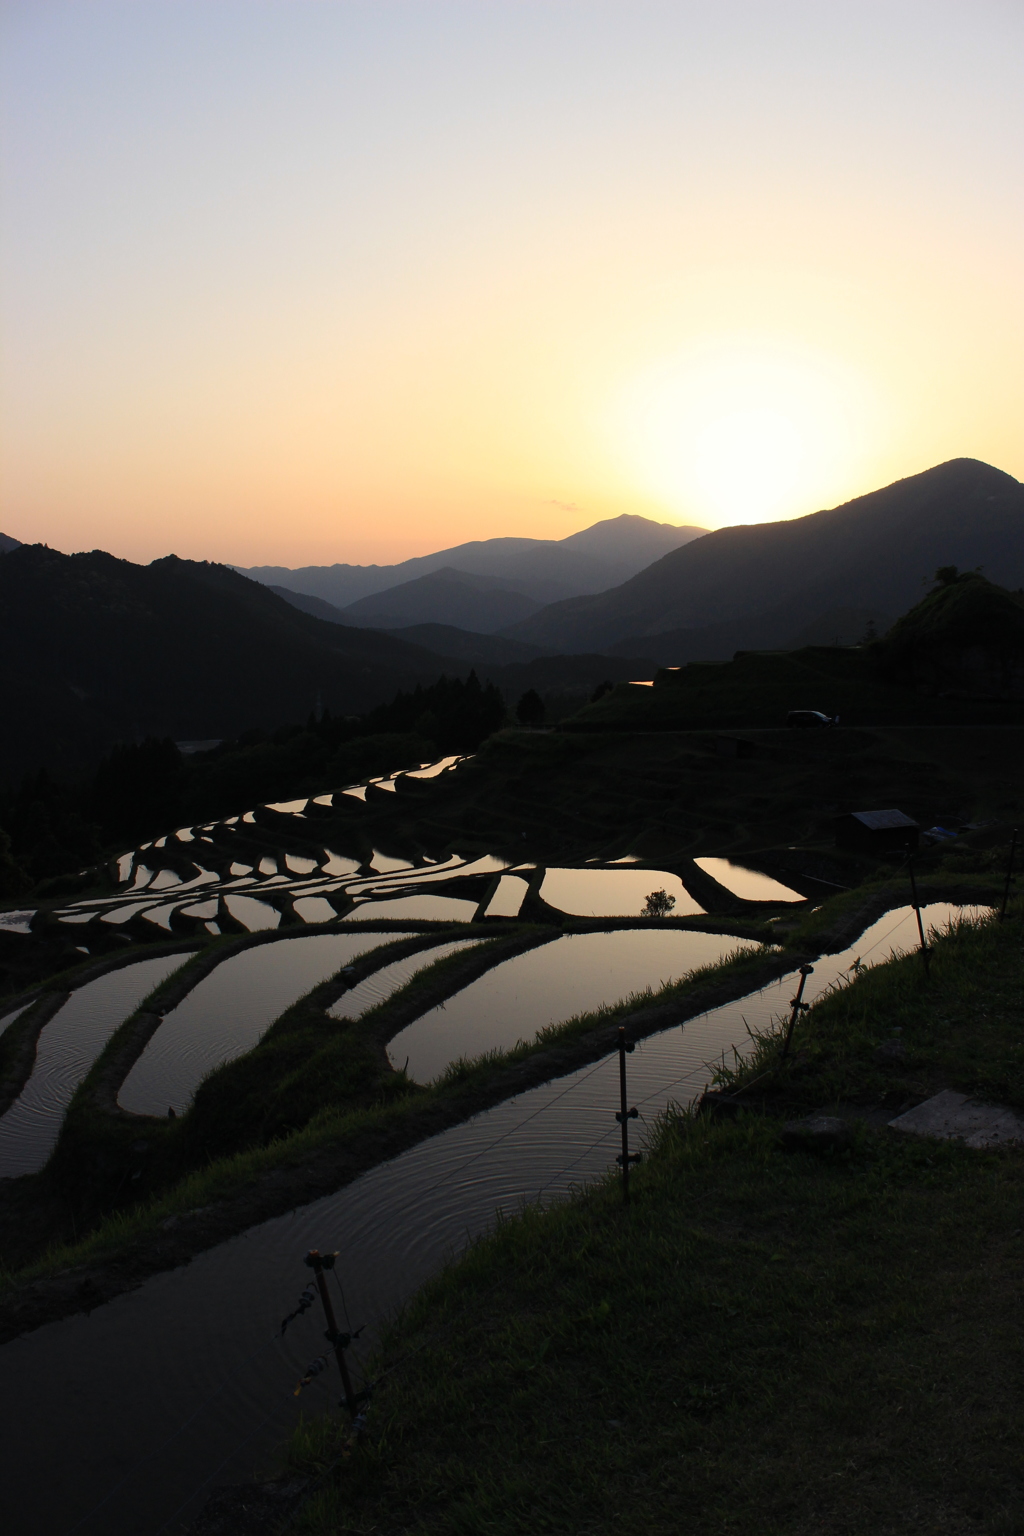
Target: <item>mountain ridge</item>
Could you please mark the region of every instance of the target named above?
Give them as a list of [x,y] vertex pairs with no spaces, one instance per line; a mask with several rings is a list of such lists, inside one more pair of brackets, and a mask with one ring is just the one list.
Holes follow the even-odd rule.
[[448,566],[362,598],[342,609],[343,623],[391,630],[415,624],[445,623],[465,630],[491,634],[536,612],[541,604],[523,592],[519,584],[504,583],[501,578],[476,575]]
[[[334,714],[362,714],[391,699],[398,690],[436,682],[441,674],[464,678],[476,664],[506,695],[530,687],[590,690],[607,675],[615,679],[653,673],[653,664],[634,658],[532,656],[530,652],[498,665],[466,656],[473,640],[462,640],[460,656],[447,656],[387,631],[347,625],[307,614],[270,590],[223,565],[182,560],[172,555],[140,567],[102,551],[66,555],[42,545],[23,545],[0,558],[0,645],[7,665],[0,672],[0,712],[7,728],[0,739],[0,776],[9,777],[44,766],[63,775],[85,772],[117,741],[137,741],[147,736],[188,741],[230,737],[255,727],[273,729],[305,718],[320,702]],[[493,656],[495,646],[482,636],[483,647]]]
[[1012,476],[974,459],[955,459],[830,509],[792,520],[719,529],[669,553],[615,589],[560,601],[500,633],[559,651],[641,649],[646,654],[673,635],[681,646],[688,634],[697,651],[677,659],[715,659],[732,654],[734,632],[759,626],[762,646],[783,645],[811,622],[837,609],[877,609],[880,615],[901,613],[914,600],[922,579],[942,563],[996,565],[1010,586],[1024,581],[1024,488]]
[[448,566],[476,576],[493,576],[516,582],[520,591],[544,604],[573,593],[599,591],[627,579],[669,550],[703,536],[707,529],[655,522],[635,514],[620,514],[556,541],[507,536],[473,541],[388,566],[344,564],[290,568],[278,566],[231,567],[251,579],[323,599],[340,608]]

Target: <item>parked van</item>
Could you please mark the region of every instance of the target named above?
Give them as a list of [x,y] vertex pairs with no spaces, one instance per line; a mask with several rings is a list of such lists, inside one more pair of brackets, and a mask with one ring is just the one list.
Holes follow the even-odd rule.
[[786,725],[792,728],[825,728],[837,725],[839,720],[839,715],[830,716],[820,711],[814,710],[801,709],[788,711]]

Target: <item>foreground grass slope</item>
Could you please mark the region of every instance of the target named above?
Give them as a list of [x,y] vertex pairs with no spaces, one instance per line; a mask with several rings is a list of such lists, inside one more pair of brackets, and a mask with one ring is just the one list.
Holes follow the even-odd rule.
[[[992,1092],[1021,1104],[1021,1002],[1024,971],[1019,906],[1009,923],[961,929],[938,943],[927,987],[916,955],[879,967],[815,1007],[801,1022],[792,1071],[764,1079],[779,1042],[764,1043],[746,1078],[760,1077],[761,1110],[726,1122],[679,1113],[660,1124],[626,1209],[613,1178],[544,1213],[531,1209],[500,1227],[421,1293],[385,1340],[367,1442],[351,1448],[338,1421],[309,1423],[289,1446],[290,1466],[317,1476],[295,1528],[319,1535],[382,1532],[494,1533],[647,1531],[805,1536],[917,1532],[1003,1536],[1024,1530],[1020,1329],[1024,1152],[984,1152],[906,1137],[885,1128],[895,1098],[914,1099],[941,1086]],[[839,1102],[855,1115],[851,1149],[823,1156],[780,1150],[780,1116]],[[873,1051],[901,1027],[908,1060],[889,1072],[874,1063]]]

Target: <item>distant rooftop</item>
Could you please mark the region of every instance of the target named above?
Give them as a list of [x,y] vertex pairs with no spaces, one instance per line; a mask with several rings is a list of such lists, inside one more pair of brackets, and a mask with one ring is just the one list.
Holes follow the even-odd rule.
[[851,812],[847,814],[870,830],[883,830],[905,828],[916,828],[918,823],[897,809]]

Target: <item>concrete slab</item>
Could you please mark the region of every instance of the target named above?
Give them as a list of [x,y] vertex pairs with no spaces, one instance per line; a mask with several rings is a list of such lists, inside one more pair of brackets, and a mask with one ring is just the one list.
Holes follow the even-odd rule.
[[1009,1109],[983,1103],[963,1094],[948,1090],[936,1095],[915,1108],[888,1122],[893,1129],[941,1139],[962,1139],[966,1145],[979,1149],[1005,1145],[1024,1144],[1024,1120]]

